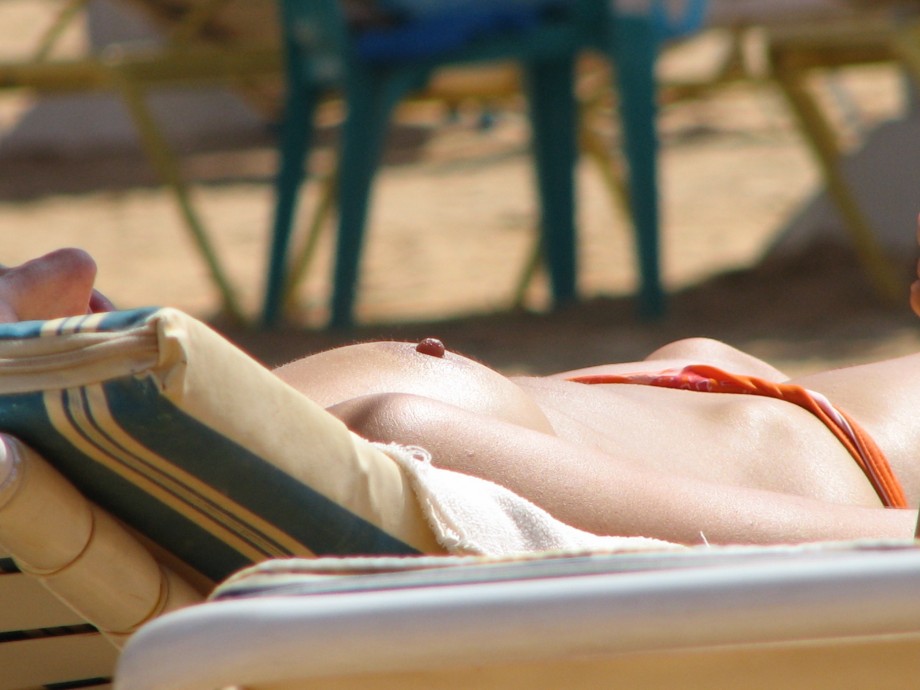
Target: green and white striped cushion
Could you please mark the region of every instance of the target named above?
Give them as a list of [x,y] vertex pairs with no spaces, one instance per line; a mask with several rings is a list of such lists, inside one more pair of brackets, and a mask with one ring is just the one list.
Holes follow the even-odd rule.
[[346,429],[340,422],[200,322],[174,309],[147,309],[54,320],[0,325],[0,431],[16,436],[42,454],[86,496],[211,579],[218,580],[245,565],[276,556],[334,554],[409,554],[438,549],[404,475],[390,458]]

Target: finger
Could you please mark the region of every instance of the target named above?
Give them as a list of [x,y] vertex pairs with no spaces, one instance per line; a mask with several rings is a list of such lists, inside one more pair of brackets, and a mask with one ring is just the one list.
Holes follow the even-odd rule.
[[910,292],[910,304],[912,309],[916,315],[920,316],[920,281],[916,281],[911,285]]
[[97,290],[93,289],[89,302],[89,312],[92,313],[115,311],[117,308],[107,297]]

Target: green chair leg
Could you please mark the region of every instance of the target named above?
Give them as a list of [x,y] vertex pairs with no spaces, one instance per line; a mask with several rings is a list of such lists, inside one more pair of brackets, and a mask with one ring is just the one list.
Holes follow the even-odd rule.
[[527,90],[533,134],[533,147],[541,209],[540,229],[542,254],[549,270],[554,301],[556,305],[563,305],[575,300],[577,293],[576,277],[577,255],[577,242],[575,220],[574,174],[577,155],[577,107],[574,91],[574,58],[527,64],[525,69]]
[[353,313],[367,218],[374,177],[378,165],[391,112],[398,98],[394,85],[373,73],[355,72],[346,87],[349,110],[343,128],[338,184],[339,225],[333,275],[334,282],[331,312],[329,326],[335,329],[347,329],[353,325]]
[[299,191],[305,174],[304,168],[308,155],[312,133],[312,124],[318,95],[316,91],[302,87],[291,89],[286,100],[279,171],[276,183],[276,205],[269,259],[269,266],[262,315],[263,326],[268,327],[276,326],[282,315],[288,281],[287,257],[291,241]]
[[[351,325],[372,183],[390,113],[398,100],[411,88],[422,86],[432,71],[445,66],[513,60],[527,69],[541,211],[539,251],[549,270],[554,300],[559,305],[577,297],[577,241],[575,227],[574,169],[577,153],[577,113],[573,92],[575,56],[585,50],[601,50],[619,66],[619,86],[630,176],[630,204],[635,225],[641,278],[639,298],[642,313],[653,317],[664,311],[664,297],[659,274],[658,240],[656,98],[654,71],[658,42],[665,33],[682,31],[700,18],[705,0],[692,0],[693,10],[679,23],[664,22],[662,11],[645,16],[620,17],[606,0],[572,0],[570,12],[552,13],[513,30],[466,37],[463,19],[476,18],[479,4],[471,0],[470,13],[452,16],[446,11],[434,18],[412,17],[393,32],[352,30],[337,0],[282,0],[284,42],[301,46],[309,73],[287,75],[289,82],[307,80],[344,89],[348,113],[343,136],[337,204],[340,212],[330,325],[339,329]],[[442,42],[452,22],[458,23],[457,46]],[[485,12],[481,17],[502,20],[503,15]],[[653,2],[660,11],[661,0]]]
[[624,135],[624,147],[628,163],[630,200],[638,253],[640,278],[639,309],[643,316],[654,318],[665,312],[665,294],[661,283],[659,246],[658,170],[657,165],[658,143],[656,127],[657,115],[655,70],[658,48],[658,39],[654,25],[645,17],[622,15],[613,18],[614,33],[611,42],[620,99],[620,111]]

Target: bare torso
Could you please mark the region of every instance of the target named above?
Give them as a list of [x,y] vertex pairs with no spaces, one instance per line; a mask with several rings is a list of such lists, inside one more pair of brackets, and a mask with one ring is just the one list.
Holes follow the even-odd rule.
[[[857,464],[827,428],[809,412],[787,402],[747,395],[713,394],[623,384],[589,385],[568,381],[569,372],[550,377],[511,379],[515,388],[508,388],[508,380],[481,366],[450,354],[443,360],[418,354],[409,344],[370,344],[313,356],[279,370],[279,374],[322,404],[332,407],[344,401],[387,392],[424,396],[556,436],[576,446],[598,451],[637,468],[728,486],[767,490],[852,505],[879,506],[879,499]],[[862,424],[885,451],[913,506],[920,500],[920,481],[914,449],[920,448],[920,425],[910,411],[920,409],[920,358],[831,372],[793,381],[823,393]],[[652,371],[703,363],[774,380],[786,380],[781,372],[728,346],[706,340],[690,340],[667,346],[644,361],[591,368],[592,373]]]
[[828,429],[809,412],[782,401],[745,395],[713,394],[630,385],[588,385],[549,378],[516,380],[538,403],[561,438],[611,454],[643,468],[731,486],[745,486],[851,504],[878,505],[878,498],[856,463]]
[[[554,378],[510,380],[483,366],[438,347],[420,349],[408,343],[378,343],[321,353],[279,369],[277,375],[321,404],[366,439],[420,445],[429,449],[436,464],[499,482],[569,524],[594,533],[654,537],[685,543],[779,543],[862,538],[905,538],[915,533],[916,510],[881,510],[868,481],[817,418],[791,404],[750,396],[694,393],[627,385],[588,386]],[[811,376],[798,382],[822,393],[860,422],[887,454],[913,505],[920,499],[920,422],[920,358],[911,358]],[[107,311],[112,306],[92,289],[96,266],[84,251],[62,250],[11,269],[0,267],[0,322]],[[783,373],[752,357],[712,340],[688,340],[666,346],[642,362],[616,367],[633,371],[667,368],[666,359],[713,365],[734,373],[784,380]],[[911,306],[920,315],[920,283],[912,285]]]

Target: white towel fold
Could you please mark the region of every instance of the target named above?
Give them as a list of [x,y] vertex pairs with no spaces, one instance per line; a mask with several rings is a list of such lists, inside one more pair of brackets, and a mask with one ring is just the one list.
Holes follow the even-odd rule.
[[507,489],[490,481],[434,466],[429,453],[421,448],[396,445],[374,444],[398,463],[409,476],[419,502],[440,544],[453,554],[501,556],[540,551],[575,551],[582,550],[627,551],[672,549],[680,547],[672,543],[650,538],[600,536],[577,529],[561,522],[538,506]]

